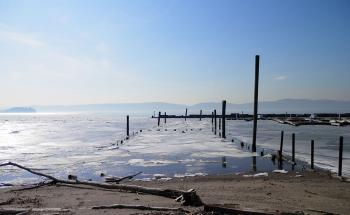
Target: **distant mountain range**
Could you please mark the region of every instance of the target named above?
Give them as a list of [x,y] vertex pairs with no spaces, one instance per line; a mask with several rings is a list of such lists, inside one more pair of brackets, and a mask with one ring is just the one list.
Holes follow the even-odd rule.
[[37,111],[33,108],[29,107],[12,107],[14,108],[5,109],[0,111],[0,113],[34,113]]
[[[3,112],[32,112],[36,110],[38,112],[100,112],[113,111],[126,112],[153,113],[153,111],[166,111],[170,114],[183,114],[187,107],[189,111],[189,114],[196,113],[201,109],[205,112],[210,112],[214,109],[221,113],[221,102],[216,102],[200,103],[193,105],[186,105],[157,102],[150,102],[148,103],[121,103],[99,104],[69,105],[32,106],[31,108],[13,108],[2,111]],[[259,102],[259,113],[283,113],[287,112],[292,113],[350,113],[350,101],[320,100],[296,99],[281,99],[283,100],[271,101],[265,101]],[[227,113],[237,112],[252,113],[253,109],[253,103],[247,103],[239,104],[227,103]]]

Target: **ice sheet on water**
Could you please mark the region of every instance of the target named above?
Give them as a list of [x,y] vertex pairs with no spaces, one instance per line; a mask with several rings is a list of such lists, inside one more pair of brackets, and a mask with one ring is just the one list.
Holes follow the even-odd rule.
[[130,159],[128,162],[129,165],[142,166],[146,167],[155,166],[165,165],[177,163],[176,161],[164,160],[150,160],[146,161],[143,159]]
[[273,173],[278,173],[285,174],[289,172],[283,169],[282,170],[278,169],[275,169],[277,170],[273,170]]
[[268,175],[268,173],[266,172],[262,173],[259,173],[251,175],[244,175],[242,176],[248,178],[253,177],[267,177]]
[[179,178],[190,177],[201,176],[205,176],[209,174],[203,173],[192,173],[178,174],[178,173],[174,175],[175,178]]

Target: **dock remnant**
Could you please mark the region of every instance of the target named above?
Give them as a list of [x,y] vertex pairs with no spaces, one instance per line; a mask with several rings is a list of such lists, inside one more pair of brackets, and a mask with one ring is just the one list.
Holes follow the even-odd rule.
[[188,109],[186,107],[185,116],[185,122],[187,119],[187,115]]
[[202,110],[200,110],[200,122],[202,119]]
[[160,122],[161,112],[159,110],[158,119],[158,126],[160,126]]
[[295,133],[292,133],[292,162],[295,163]]
[[338,160],[339,158],[338,169],[338,176],[342,176],[342,168],[343,152],[343,136],[340,136],[339,141],[339,156]]
[[311,140],[311,169],[314,169],[314,140]]
[[258,110],[258,94],[259,76],[259,65],[260,57],[261,56],[257,55],[255,57],[255,79],[254,98],[254,105],[253,124],[253,133],[252,152],[256,152],[256,144],[257,128]]
[[279,154],[279,161],[282,161],[283,157],[282,158],[283,154],[282,156],[283,147],[284,135],[284,131],[281,131],[280,147]]
[[221,125],[222,129],[222,133],[221,131],[222,137],[222,138],[226,138],[225,125],[226,109],[226,100],[223,100],[222,103],[222,127]]
[[129,137],[129,115],[127,115],[126,118],[127,123],[126,128],[126,136]]
[[214,109],[214,135],[218,134],[217,133],[217,116],[216,109]]

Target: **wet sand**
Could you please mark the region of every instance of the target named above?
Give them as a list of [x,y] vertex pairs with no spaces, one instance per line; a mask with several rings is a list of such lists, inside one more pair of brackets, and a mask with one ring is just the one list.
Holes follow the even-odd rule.
[[[325,214],[317,211],[322,211],[337,214],[349,214],[350,208],[350,183],[341,181],[331,176],[325,172],[320,173],[306,171],[301,173],[291,172],[286,174],[276,173],[269,173],[269,177],[245,177],[241,175],[203,176],[171,179],[170,181],[152,181],[148,182],[138,181],[130,181],[125,183],[153,187],[173,188],[186,190],[194,188],[205,204],[220,204],[229,207],[242,208],[248,208],[261,211],[278,212],[291,212],[302,211],[306,214]],[[114,191],[85,187],[80,188],[54,185],[31,190],[19,191],[13,191],[14,188],[0,189],[0,202],[11,200],[9,204],[2,205],[1,207],[32,207],[36,208],[51,207],[67,208],[72,210],[72,214],[153,214],[153,211],[147,211],[120,209],[110,209],[96,210],[88,209],[94,206],[116,204],[132,204],[150,206],[173,207],[181,207],[192,212],[200,213],[203,207],[185,207],[171,199],[156,196]],[[161,213],[157,212],[156,214],[175,214],[173,213]]]

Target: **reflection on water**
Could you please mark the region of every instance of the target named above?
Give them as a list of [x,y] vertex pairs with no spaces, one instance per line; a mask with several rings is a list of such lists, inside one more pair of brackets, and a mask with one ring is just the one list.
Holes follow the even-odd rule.
[[[211,132],[211,120],[188,119],[185,123],[183,119],[168,119],[166,125],[156,126],[157,120],[146,117],[130,117],[130,130],[133,135],[129,140],[125,140],[126,118],[109,112],[108,114],[8,114],[0,115],[0,162],[13,161],[27,166],[34,167],[58,177],[65,177],[69,174],[75,174],[84,179],[102,180],[99,176],[101,172],[106,174],[119,176],[143,171],[139,178],[151,178],[153,174],[163,173],[167,176],[201,173],[218,174],[254,171],[262,172],[277,169],[279,165],[268,159],[260,156],[265,154],[260,148],[257,156],[249,152],[252,122],[238,121],[227,121],[227,140],[223,140]],[[315,164],[335,168],[337,164],[337,141],[338,135],[344,135],[344,172],[349,174],[349,143],[349,127],[339,128],[327,126],[313,126],[295,127],[278,124],[268,121],[258,121],[258,143],[261,147],[278,149],[281,129],[285,131],[285,149],[287,153],[291,151],[290,137],[292,132],[296,133],[296,148],[297,158],[308,158],[309,144],[310,138],[315,139]],[[1,168],[0,182],[9,182],[14,180],[20,182],[31,180],[36,178],[27,173],[9,168],[5,169]],[[283,168],[288,170],[294,168],[289,164],[284,164]]]

